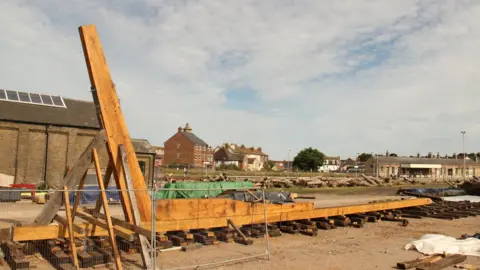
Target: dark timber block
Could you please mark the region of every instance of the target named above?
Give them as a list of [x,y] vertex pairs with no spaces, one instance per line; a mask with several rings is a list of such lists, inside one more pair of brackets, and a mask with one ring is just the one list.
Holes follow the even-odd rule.
[[91,255],[90,255],[86,252],[79,252],[77,255],[77,256],[79,260],[79,264],[81,268],[86,268],[93,267],[93,259]]

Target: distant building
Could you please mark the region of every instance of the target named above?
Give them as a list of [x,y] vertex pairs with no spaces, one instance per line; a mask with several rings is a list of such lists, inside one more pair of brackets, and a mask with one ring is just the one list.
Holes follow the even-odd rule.
[[318,168],[319,172],[328,172],[339,171],[341,163],[340,161],[340,157],[336,156],[338,157],[326,157],[325,156],[323,165]]
[[214,154],[214,161],[216,167],[223,165],[234,165],[243,170],[255,171],[259,171],[264,169],[264,165],[268,160],[268,155],[262,152],[262,148],[248,147],[243,145],[239,146],[236,144],[226,143],[219,147]]
[[[63,179],[66,174],[76,163],[81,155],[101,128],[98,121],[97,113],[94,102],[71,99],[48,95],[0,89],[0,154],[0,173],[15,176],[15,183],[39,184],[45,183],[52,188],[61,188]],[[151,153],[143,148],[139,149],[135,139],[132,139],[138,160],[147,183],[151,181],[151,174],[153,163],[150,162]],[[102,173],[108,164],[108,155],[105,147],[98,150]],[[88,176],[86,181],[86,185],[97,184],[96,177]],[[94,173],[93,164],[90,169],[89,174]]]
[[292,165],[293,162],[291,161],[287,161],[283,160],[285,161],[273,161],[274,165],[272,169],[272,170],[277,171],[283,171],[292,170],[293,166]]
[[392,176],[403,177],[430,177],[434,178],[439,177],[449,177],[456,178],[463,177],[464,161],[466,166],[465,174],[467,177],[478,176],[480,173],[480,163],[469,159],[451,159],[437,158],[397,157],[377,156],[379,157],[372,156],[365,164],[364,172],[373,175],[377,174],[382,177],[388,177]]
[[179,127],[176,133],[164,143],[164,153],[163,164],[168,165],[179,165],[195,167],[199,167],[210,166],[213,161],[213,157],[212,148],[204,141],[194,134],[188,122],[184,128]]
[[153,150],[154,150],[156,154],[155,159],[155,167],[161,167],[163,165],[164,151],[164,147],[157,146],[153,146]]

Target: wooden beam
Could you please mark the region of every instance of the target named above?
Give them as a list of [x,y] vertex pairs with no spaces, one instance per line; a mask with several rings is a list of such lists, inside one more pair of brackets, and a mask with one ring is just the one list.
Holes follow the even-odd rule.
[[86,179],[87,174],[88,170],[84,173],[84,174],[79,184],[75,195],[75,199],[74,204],[72,210],[72,224],[74,221],[75,217],[79,203],[80,203],[81,197]]
[[[201,199],[195,200],[183,199],[181,200],[158,200],[157,207],[162,206],[163,211],[170,211],[170,216],[167,212],[159,216],[157,211],[156,232],[164,232],[178,230],[186,230],[204,228],[204,229],[228,226],[227,218],[231,219],[237,226],[264,222],[263,203],[257,203],[253,204],[227,199]],[[427,198],[419,198],[386,202],[382,203],[375,203],[351,206],[345,206],[313,209],[312,203],[298,203],[282,205],[267,204],[267,218],[269,222],[275,222],[306,219],[318,217],[327,217],[339,215],[344,215],[410,207],[430,204],[431,200]],[[33,226],[13,227],[13,241],[20,241],[50,239],[61,237],[65,237],[68,235],[61,226],[55,225],[34,227]],[[101,227],[91,236],[105,236],[105,230]],[[145,223],[140,226],[147,230],[151,230],[151,223]],[[237,208],[238,212],[233,212],[231,207]],[[179,215],[181,210],[186,211],[186,213]],[[187,204],[180,203],[177,201],[185,201]],[[115,226],[116,229],[125,229]],[[200,212],[200,217],[195,213]],[[250,206],[246,208],[245,204]],[[198,208],[200,206],[206,209]],[[129,233],[134,234],[131,230]]]
[[116,269],[120,270],[124,269],[122,267],[120,255],[116,242],[113,224],[112,224],[110,211],[104,186],[102,177],[100,164],[99,161],[98,154],[95,148],[91,151],[93,151],[93,159],[97,176],[97,179],[100,190],[100,194],[105,214],[106,218],[106,223],[109,234],[110,243],[112,248],[115,261]]
[[[79,27],[80,36],[90,80],[93,91],[92,91],[97,108],[101,117],[102,123],[107,135],[109,152],[110,157],[114,163],[114,174],[122,190],[126,190],[126,185],[121,166],[118,153],[118,145],[124,145],[132,178],[132,182],[134,189],[142,221],[150,221],[151,217],[151,201],[148,193],[146,184],[138,163],[128,129],[119,103],[118,98],[95,25],[88,25]],[[133,221],[133,215],[131,211],[131,205],[127,203],[129,222]]]
[[[134,188],[132,184],[132,178],[130,172],[129,165],[124,147],[120,143],[119,148],[119,153],[121,158],[123,169],[124,177],[127,185],[129,197],[132,206],[133,216],[133,221],[136,226],[141,225],[141,217],[136,199],[135,193],[134,192]],[[150,244],[145,236],[141,234],[138,235],[141,247],[141,253],[142,261],[144,265],[145,269],[152,269],[152,260],[149,255],[148,247]],[[154,251],[152,248],[152,258]]]
[[[11,234],[10,236],[5,235],[4,241],[10,239],[14,241],[27,241],[42,240],[58,238],[68,238],[69,236],[68,230],[61,224],[49,224],[51,225],[31,226],[25,226],[2,229],[2,233],[9,234],[11,230]],[[97,230],[93,233],[89,233],[89,236],[108,236],[108,231],[98,226]],[[88,223],[76,224],[85,230],[86,230],[90,224]],[[74,232],[74,236],[78,238],[85,237],[85,234]],[[132,234],[132,240],[133,238],[133,232]]]
[[64,200],[66,216],[68,232],[69,232],[69,241],[71,252],[72,260],[76,269],[78,270],[79,269],[79,265],[77,256],[73,225],[70,205],[68,187],[64,185]]
[[[140,226],[129,223],[123,220],[121,220],[117,218],[111,217],[112,222],[115,228],[120,227],[124,228],[133,232],[137,234],[143,235],[149,239],[151,239],[151,230],[148,230]],[[107,218],[104,214],[96,212],[92,209],[84,209],[84,213],[85,212],[91,215],[95,218],[100,218],[104,220]]]
[[[77,162],[72,169],[68,172],[63,181],[62,186],[66,186],[70,189],[74,189],[77,185],[82,177],[88,169],[91,163],[92,157],[92,148],[101,149],[105,146],[106,140],[105,131],[101,130],[94,138],[90,144],[87,148],[82,154]],[[45,225],[49,224],[60,209],[62,203],[63,191],[60,189],[53,193],[49,200],[44,206],[39,214],[35,219],[34,224],[39,225]]]
[[[66,218],[58,215],[59,214],[55,215],[54,220],[55,220],[60,224],[66,227],[68,226],[68,222]],[[86,230],[80,226],[72,222],[73,228],[75,232],[80,234],[84,234]]]
[[[82,219],[108,231],[109,229],[108,225],[107,225],[106,221],[99,219],[95,218],[95,217],[87,213],[80,210],[77,210],[77,216]],[[113,230],[115,234],[124,239],[128,241],[133,241],[134,239],[134,232],[122,227],[118,226],[113,226]]]
[[[104,183],[104,187],[108,187],[109,185],[110,180],[112,176],[113,170],[113,164],[111,160],[109,158],[109,160],[104,177],[103,181]],[[102,204],[101,196],[99,195],[96,202],[95,209],[94,207],[94,212],[97,213],[100,211]],[[123,212],[125,216],[126,219],[128,220],[127,218],[126,209],[124,208],[125,204],[122,199],[122,207],[124,211]],[[92,229],[92,233],[95,233],[96,227],[97,226],[93,224]]]

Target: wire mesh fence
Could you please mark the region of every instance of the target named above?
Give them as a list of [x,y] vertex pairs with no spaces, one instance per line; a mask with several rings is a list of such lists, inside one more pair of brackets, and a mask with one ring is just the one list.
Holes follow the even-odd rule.
[[[3,262],[13,269],[25,268],[52,269],[75,269],[75,265],[85,268],[166,269],[194,269],[269,257],[269,232],[271,228],[267,219],[267,210],[264,190],[260,188],[207,188],[177,189],[153,188],[146,190],[120,190],[115,187],[108,187],[104,192],[97,186],[86,186],[80,190],[35,190],[23,188],[0,188],[0,257],[4,254]],[[156,199],[159,193],[171,191],[200,193],[241,192],[254,195],[255,201],[245,205],[256,204],[251,213],[251,222],[235,224],[235,218],[242,214],[215,201],[226,200],[221,198],[210,200],[210,195],[194,198]],[[151,202],[151,215],[149,220],[135,223],[126,212],[122,194],[137,194],[147,192]],[[48,224],[38,224],[38,217],[47,207],[55,192],[62,194],[61,206]],[[257,238],[252,244],[250,240]],[[138,216],[132,216],[139,221]]]

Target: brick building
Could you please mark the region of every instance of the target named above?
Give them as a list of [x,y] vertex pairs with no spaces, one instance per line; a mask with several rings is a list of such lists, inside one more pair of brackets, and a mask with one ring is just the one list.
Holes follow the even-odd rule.
[[197,167],[211,166],[213,159],[212,147],[194,134],[188,122],[183,130],[180,126],[176,133],[164,143],[164,152],[163,165],[179,165]]
[[[15,176],[15,183],[32,183],[36,184],[45,182],[49,187],[58,188],[68,169],[72,167],[100,129],[94,103],[55,96],[5,90],[0,89],[0,154],[0,173]],[[137,153],[137,157],[143,170],[145,179],[150,181],[154,159],[150,153]],[[105,148],[99,150],[100,161],[103,171],[107,165],[108,157],[107,152]],[[94,177],[87,177],[87,184],[92,179],[96,181]],[[132,139],[134,146],[140,145]]]

